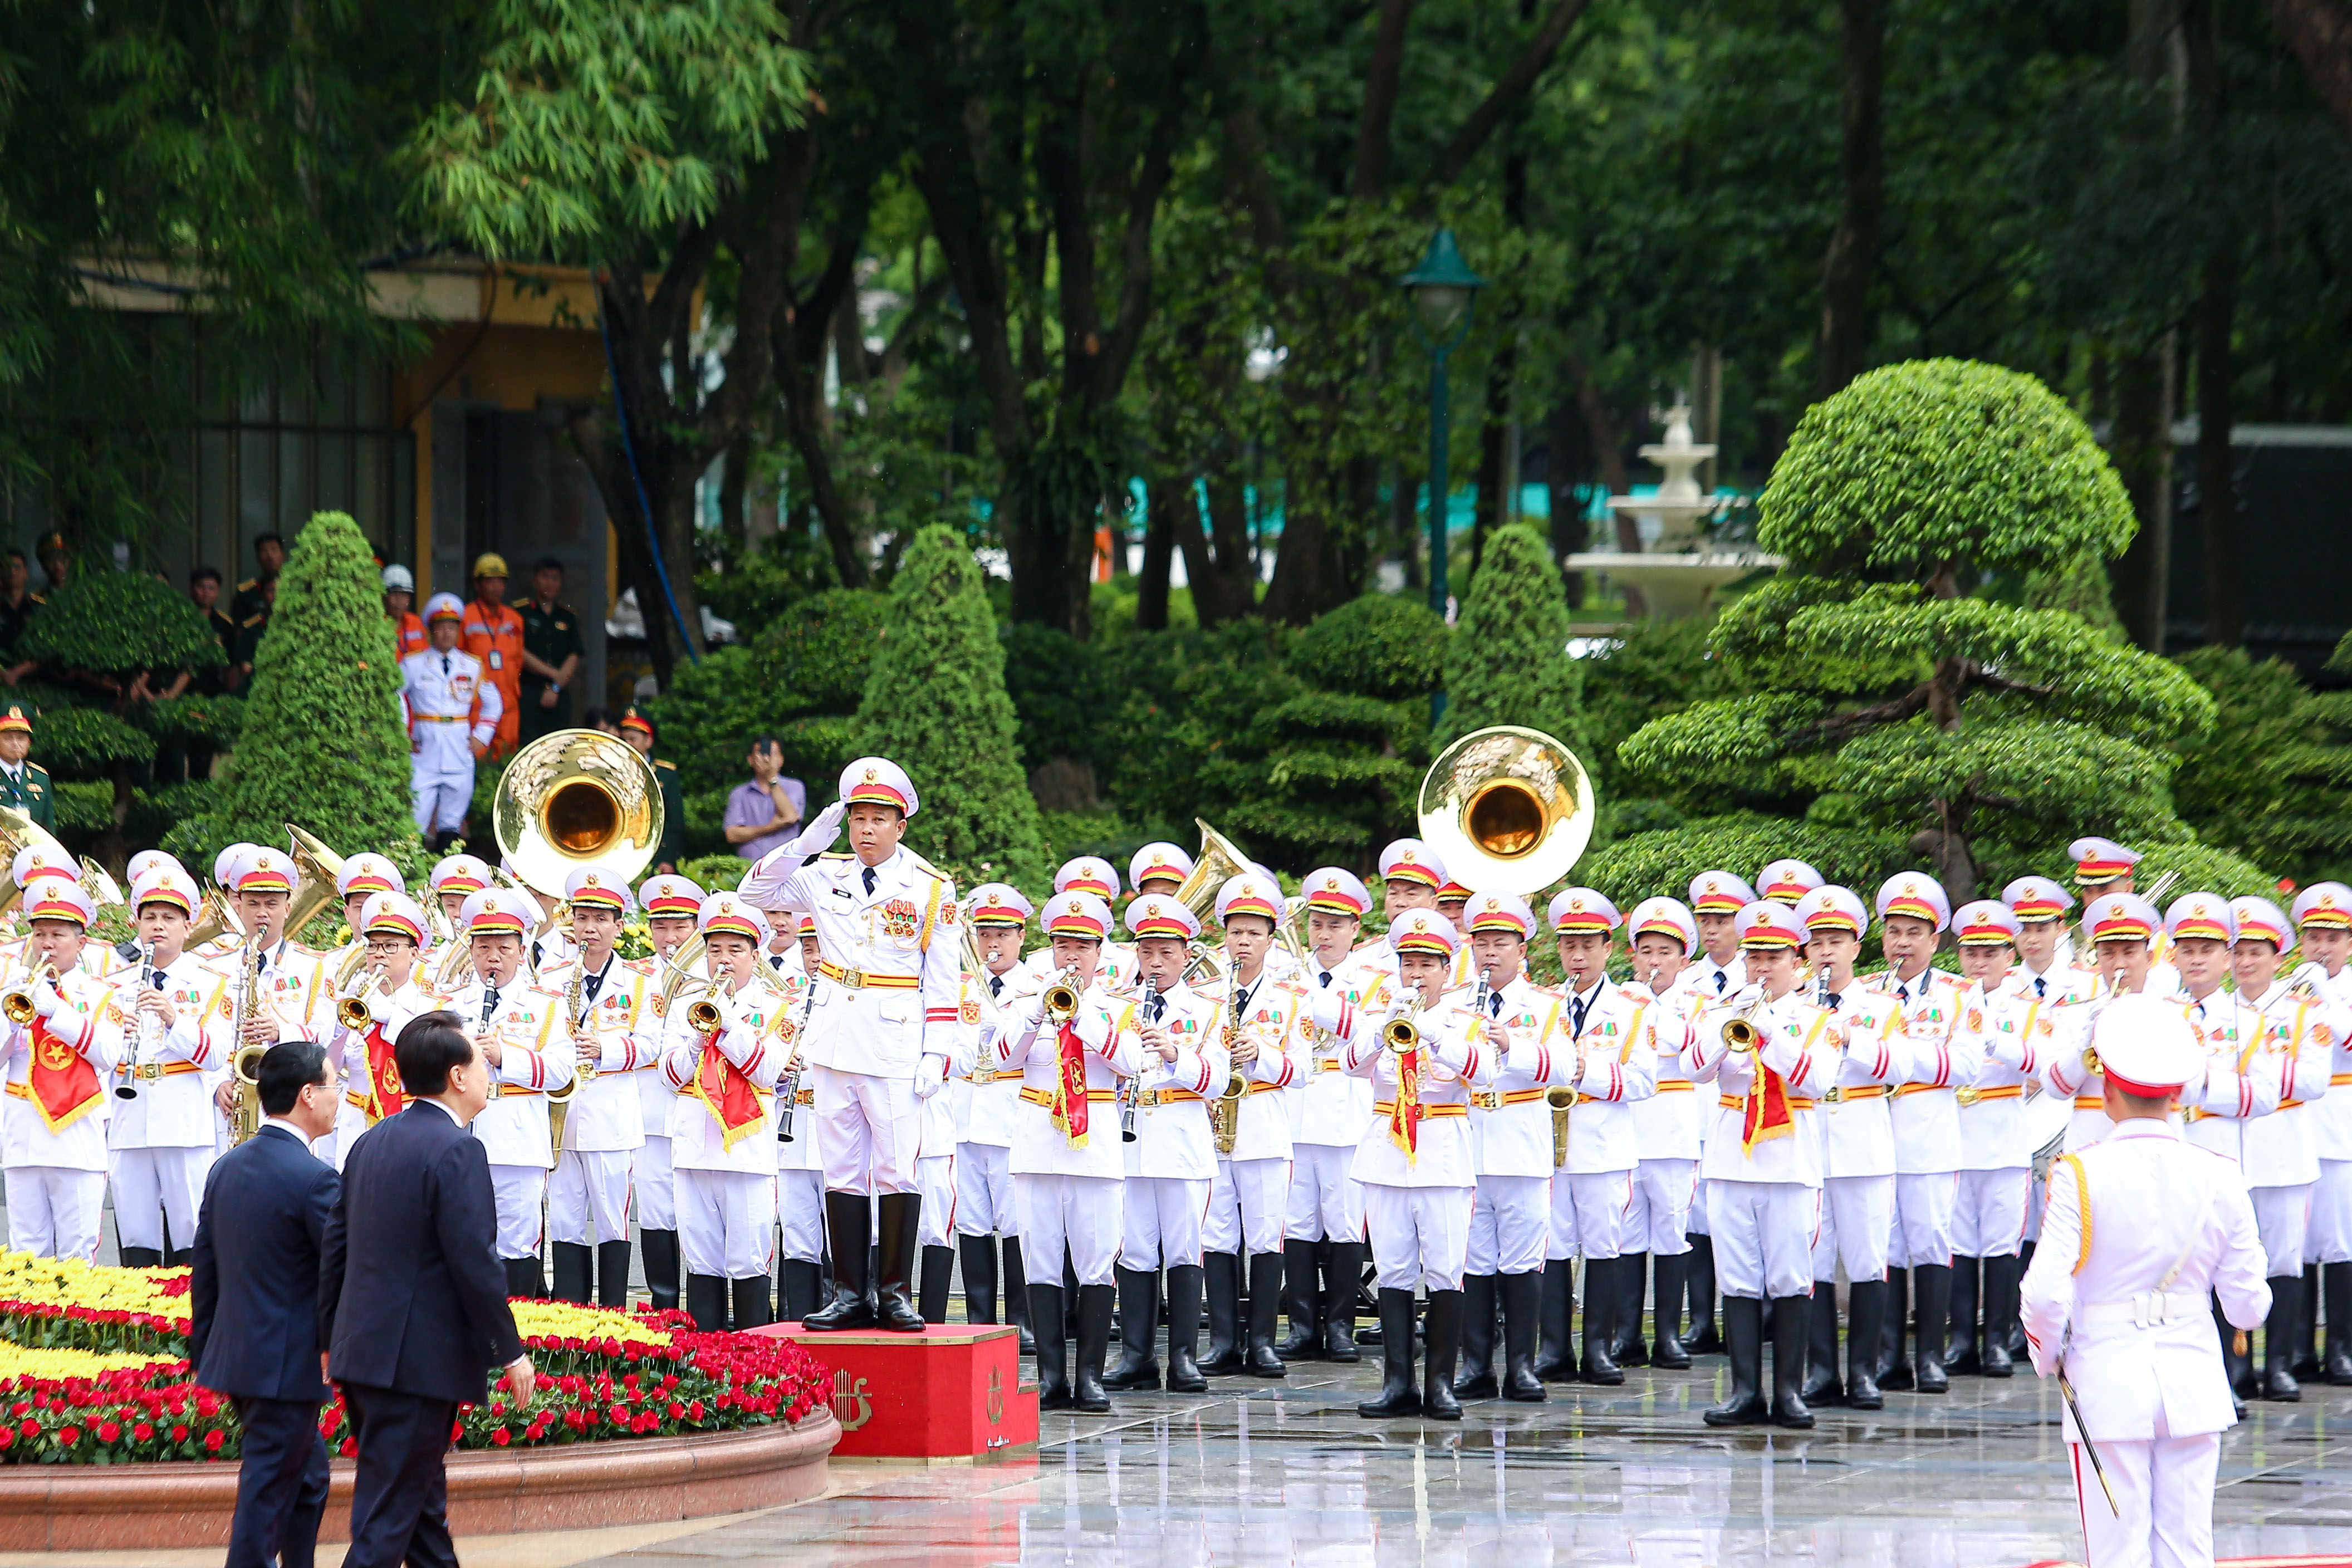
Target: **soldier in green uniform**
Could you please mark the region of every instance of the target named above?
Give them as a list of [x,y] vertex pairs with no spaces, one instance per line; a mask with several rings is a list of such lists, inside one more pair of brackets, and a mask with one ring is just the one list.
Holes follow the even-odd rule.
[[534,594],[520,608],[523,629],[522,670],[520,686],[520,732],[522,742],[571,725],[572,700],[568,693],[584,654],[579,613],[558,600],[564,576],[562,563],[550,556],[538,561],[533,573]]
[[268,531],[256,539],[254,546],[257,570],[257,576],[238,584],[231,601],[228,614],[231,621],[242,627],[253,616],[267,614],[269,595],[265,593],[266,586],[274,583],[286,559],[287,549],[281,535]]
[[32,727],[26,706],[12,701],[0,710],[0,805],[22,809],[34,823],[49,832],[55,832],[53,786],[45,770],[26,760],[31,747]]
[[651,763],[659,783],[664,809],[664,833],[656,853],[654,871],[665,874],[676,872],[686,858],[684,840],[685,817],[682,782],[674,763],[652,757],[656,742],[655,721],[633,704],[625,712],[620,722],[621,732]]

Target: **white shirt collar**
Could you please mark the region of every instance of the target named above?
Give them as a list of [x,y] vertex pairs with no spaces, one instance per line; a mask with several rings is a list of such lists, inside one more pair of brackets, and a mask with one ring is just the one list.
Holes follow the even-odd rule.
[[413,1102],[432,1106],[449,1117],[461,1129],[465,1127],[466,1123],[452,1108],[439,1099],[421,1099]]
[[282,1129],[308,1148],[313,1141],[288,1118],[268,1115],[263,1121],[263,1126]]
[[2137,1138],[2166,1138],[2178,1140],[2182,1135],[2168,1118],[2132,1117],[2116,1123],[2107,1137],[2111,1139]]

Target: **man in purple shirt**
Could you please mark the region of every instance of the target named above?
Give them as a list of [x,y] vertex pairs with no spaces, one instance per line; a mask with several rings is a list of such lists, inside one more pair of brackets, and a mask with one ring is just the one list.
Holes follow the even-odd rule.
[[748,759],[753,779],[731,791],[724,817],[724,829],[728,841],[744,859],[756,860],[786,842],[805,814],[806,792],[802,780],[780,776],[782,763],[781,742],[774,736],[761,736],[753,742]]

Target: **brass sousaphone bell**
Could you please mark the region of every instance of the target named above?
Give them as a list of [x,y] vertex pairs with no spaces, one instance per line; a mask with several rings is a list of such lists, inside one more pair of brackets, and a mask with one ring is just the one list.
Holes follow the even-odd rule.
[[594,868],[623,885],[634,883],[658,848],[665,824],[658,782],[649,763],[626,741],[595,731],[573,729],[550,733],[524,747],[502,773],[496,788],[492,816],[496,840],[520,880],[551,900],[561,900],[572,872]]
[[1452,879],[1475,891],[1530,895],[1565,876],[1584,852],[1597,822],[1597,792],[1584,765],[1558,739],[1530,728],[1506,725],[1479,729],[1452,742],[1428,769],[1419,791],[1418,834],[1437,854]]

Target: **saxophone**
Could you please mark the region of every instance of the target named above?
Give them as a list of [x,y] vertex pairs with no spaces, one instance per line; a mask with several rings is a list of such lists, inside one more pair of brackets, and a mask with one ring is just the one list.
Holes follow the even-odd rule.
[[[583,1084],[595,1077],[597,1050],[583,1058],[582,1048],[584,994],[583,978],[584,957],[576,951],[564,994],[568,1031],[573,1049],[574,1063],[572,1079],[562,1089],[550,1094],[551,1149],[561,1152],[568,1120],[568,1106]],[[593,1028],[587,1032],[591,1047],[596,1047]]]
[[258,1132],[261,1118],[257,1089],[257,1068],[268,1045],[258,1042],[247,1043],[243,1037],[247,1024],[258,1014],[262,1005],[259,990],[260,943],[265,931],[257,928],[247,936],[243,947],[234,994],[232,1070],[236,1086],[235,1109],[231,1114],[231,1143],[239,1145]]
[[[1210,1101],[1210,1118],[1215,1151],[1220,1154],[1232,1155],[1237,1142],[1239,1110],[1249,1090],[1248,1076],[1244,1067],[1230,1066],[1228,1079],[1222,1091]],[[1235,1013],[1229,1002],[1223,1029],[1223,1041],[1231,1061],[1231,1053],[1240,1036]]]

